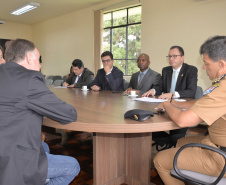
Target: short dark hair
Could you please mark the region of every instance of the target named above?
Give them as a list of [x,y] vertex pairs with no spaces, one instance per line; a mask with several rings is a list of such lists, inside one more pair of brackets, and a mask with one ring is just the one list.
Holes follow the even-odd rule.
[[25,59],[27,52],[31,52],[35,50],[35,46],[33,42],[23,39],[15,39],[17,40],[12,40],[7,43],[5,53],[5,60],[8,62],[16,62],[16,63],[20,61]]
[[101,54],[101,58],[106,56],[110,56],[110,57],[113,61],[113,55],[110,51],[106,51]]
[[226,36],[215,36],[210,38],[203,43],[200,48],[200,54],[205,55],[203,54],[207,54],[209,58],[213,60],[215,62],[217,62],[222,59],[225,60],[226,60]]
[[83,64],[82,60],[78,59],[76,59],[72,62],[72,66],[76,67],[80,68],[78,69],[84,68],[84,64]]
[[183,55],[184,57],[184,51],[182,47],[180,46],[174,45],[176,46],[172,46],[170,49],[170,50],[173,49],[178,49],[182,57]]

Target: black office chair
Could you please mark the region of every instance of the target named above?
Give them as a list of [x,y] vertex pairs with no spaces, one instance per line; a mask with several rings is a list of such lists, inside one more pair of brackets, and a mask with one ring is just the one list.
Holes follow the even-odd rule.
[[52,83],[52,84],[56,86],[62,86],[63,82],[63,80],[58,79],[56,80]]
[[[178,179],[193,185],[225,185],[226,183],[226,178],[223,178],[224,174],[225,176],[226,168],[226,153],[223,151],[219,149],[208,145],[197,143],[190,143],[192,144],[187,144],[181,147],[177,152],[174,158],[174,162],[173,163],[174,169],[171,170],[171,176],[172,176]],[[199,173],[193,171],[187,170],[178,169],[177,164],[178,157],[181,151],[189,147],[200,147],[206,149],[211,150],[220,154],[224,157],[225,161],[224,167],[222,171],[218,177],[211,176]]]
[[46,78],[49,79],[53,79],[53,75],[50,75]]
[[52,79],[54,83],[55,80],[62,80],[62,76],[58,75],[54,75],[56,76],[52,76],[54,77]]

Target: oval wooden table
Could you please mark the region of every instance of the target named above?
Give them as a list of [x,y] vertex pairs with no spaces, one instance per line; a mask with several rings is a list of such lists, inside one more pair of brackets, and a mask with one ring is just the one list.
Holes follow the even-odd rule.
[[64,129],[78,131],[93,132],[93,155],[94,185],[119,185],[123,183],[130,185],[150,185],[150,174],[151,146],[152,132],[178,129],[178,126],[170,120],[167,114],[159,115],[155,114],[154,117],[142,122],[136,121],[129,119],[124,119],[124,113],[129,110],[134,109],[141,109],[154,111],[154,108],[158,105],[155,103],[136,101],[122,93],[113,93],[110,91],[102,91],[98,92],[90,91],[82,91],[81,89],[69,88],[58,88],[50,87],[50,90],[54,92],[60,99],[74,106],[77,111],[78,115],[77,121],[66,125],[62,125],[55,121],[45,118],[43,122],[45,126],[53,127],[59,129]]

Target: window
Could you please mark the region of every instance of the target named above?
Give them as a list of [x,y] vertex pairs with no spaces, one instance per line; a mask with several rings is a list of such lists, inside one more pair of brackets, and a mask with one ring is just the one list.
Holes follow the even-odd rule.
[[120,69],[125,75],[131,75],[135,72],[139,71],[139,69],[136,62],[138,57],[141,52],[141,6],[135,6],[137,7],[132,7],[115,11],[108,12],[104,14],[104,20],[103,43],[103,51],[107,51],[107,50],[112,52],[114,56],[114,65]]

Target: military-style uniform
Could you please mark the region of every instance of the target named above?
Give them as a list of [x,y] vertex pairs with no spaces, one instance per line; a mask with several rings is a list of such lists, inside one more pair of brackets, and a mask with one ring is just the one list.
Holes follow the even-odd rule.
[[[178,141],[176,148],[173,148],[159,152],[155,157],[154,161],[156,169],[158,170],[160,176],[166,185],[184,185],[184,183],[174,178],[170,174],[170,169],[173,169],[173,160],[176,153],[180,147],[186,144],[191,143],[201,143],[219,148],[221,146],[226,148],[226,78],[224,75],[214,80],[213,86],[212,86],[204,92],[205,95],[194,104],[190,109],[192,111],[209,125],[208,130],[210,135],[206,136],[197,136],[185,137],[179,140]],[[178,161],[178,167],[181,169],[190,170],[208,175],[219,176],[219,174],[223,168],[225,162],[222,156],[212,151],[196,147],[184,149],[179,156]]]

